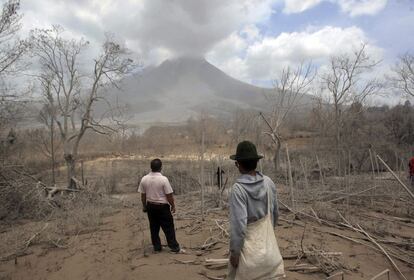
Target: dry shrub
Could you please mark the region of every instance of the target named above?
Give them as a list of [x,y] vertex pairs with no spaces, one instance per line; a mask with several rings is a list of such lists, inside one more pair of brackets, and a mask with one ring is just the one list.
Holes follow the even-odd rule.
[[55,197],[54,202],[57,207],[52,210],[48,216],[41,221],[37,221],[27,222],[21,225],[16,225],[12,227],[4,225],[5,231],[1,233],[0,237],[3,241],[0,247],[0,257],[24,251],[30,246],[37,244],[41,244],[53,247],[65,247],[70,246],[71,242],[80,234],[96,231],[102,223],[104,217],[108,215],[113,214],[120,205],[118,201],[103,195],[84,191],[78,193],[66,194]]
[[13,168],[3,168],[0,169],[0,220],[13,220],[18,218],[33,219],[40,219],[46,217],[53,209],[53,207],[45,197],[44,189],[33,179],[25,175],[27,175],[24,170],[20,170]]
[[120,205],[119,202],[104,195],[103,195],[85,191],[67,196],[69,195],[61,196],[59,203],[61,207],[55,210],[50,217],[50,227],[42,234],[43,240],[56,247],[64,247],[70,245],[71,238],[86,233],[96,231],[103,221],[103,217],[113,214]]
[[57,221],[57,225],[62,234],[70,234],[92,229],[98,227],[101,223],[103,217],[111,213],[119,206],[119,202],[104,195],[86,191],[82,191],[77,193],[73,193],[68,195],[63,195],[56,200],[60,207],[54,211],[49,220],[53,220]]

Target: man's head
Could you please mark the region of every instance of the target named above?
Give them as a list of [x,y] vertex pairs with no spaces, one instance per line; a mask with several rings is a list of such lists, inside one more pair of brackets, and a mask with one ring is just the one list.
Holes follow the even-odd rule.
[[157,158],[152,160],[150,165],[151,167],[152,172],[160,172],[162,168],[162,163],[160,159]]
[[231,158],[231,159],[236,161],[236,165],[241,173],[243,174],[248,173],[254,171],[257,167],[257,163],[259,159],[263,158],[263,156],[259,155],[258,155],[256,147],[252,142],[248,141],[244,141],[239,143],[237,147],[236,154],[229,157]]
[[249,160],[240,160],[236,161],[236,165],[238,168],[240,173],[245,174],[247,174],[251,172],[256,170],[258,161],[258,159],[253,159]]

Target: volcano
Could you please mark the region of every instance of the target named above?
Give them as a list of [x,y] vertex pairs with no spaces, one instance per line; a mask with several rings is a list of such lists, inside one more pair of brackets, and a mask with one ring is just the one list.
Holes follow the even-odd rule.
[[262,88],[251,85],[233,78],[228,75],[202,58],[182,57],[165,61],[158,66],[145,68],[140,73],[126,77],[121,83],[119,89],[111,89],[111,94],[115,90],[120,104],[126,104],[128,113],[132,116],[131,120],[136,123],[147,122],[153,123],[164,122],[172,123],[177,122],[182,122],[203,112],[215,116],[226,116],[238,109],[249,109],[266,110],[266,95],[270,94],[275,89]]

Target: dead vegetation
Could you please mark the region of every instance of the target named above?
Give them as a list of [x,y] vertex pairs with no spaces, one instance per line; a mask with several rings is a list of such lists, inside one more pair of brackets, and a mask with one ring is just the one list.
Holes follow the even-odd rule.
[[[392,275],[397,273],[409,278],[406,272],[414,267],[414,242],[412,233],[414,228],[413,209],[414,203],[407,192],[390,172],[357,173],[347,170],[342,177],[329,172],[333,167],[330,162],[320,155],[314,161],[306,154],[298,155],[296,151],[291,154],[292,161],[282,158],[277,177],[273,176],[278,188],[281,214],[276,232],[287,230],[299,233],[296,237],[292,236],[281,240],[281,248],[288,273],[307,275],[317,274],[323,277],[348,277],[364,270],[364,263],[354,263],[349,252],[333,243],[332,238],[339,244],[354,244],[373,254],[389,259],[386,267]],[[84,174],[84,179],[78,180],[79,188],[75,191],[46,185],[20,167],[4,167],[2,174],[2,198],[11,203],[2,205],[8,212],[30,220],[18,226],[9,227],[22,219],[14,221],[11,214],[2,220],[2,237],[6,241],[1,249],[3,262],[17,260],[39,248],[46,252],[52,249],[71,250],[79,241],[79,237],[101,231],[117,231],[104,226],[102,218],[123,208],[132,209],[139,207],[139,202],[128,199],[128,194],[136,191],[138,179],[148,171],[147,161],[130,158],[116,158],[111,160],[103,159],[84,163],[77,174]],[[168,176],[181,201],[176,220],[179,226],[176,230],[193,241],[186,244],[187,255],[191,259],[173,261],[177,264],[203,266],[199,274],[211,279],[223,279],[227,265],[229,232],[229,224],[227,216],[227,194],[237,175],[231,161],[210,158],[205,165],[205,183],[204,216],[201,215],[202,203],[200,189],[200,162],[196,160],[164,160],[164,174]],[[134,222],[130,229],[140,241],[130,254],[139,258],[149,256],[148,226],[144,214],[135,211],[128,219]],[[222,189],[218,189],[216,172],[219,165],[225,172],[223,179],[226,183]],[[272,161],[264,160],[259,167],[266,174],[272,175]],[[115,195],[117,203],[110,197]],[[12,201],[20,201],[15,205]],[[327,243],[323,239],[332,240]],[[15,200],[8,199],[15,196]]]
[[10,220],[19,218],[32,219],[38,219],[43,218],[50,214],[50,213],[54,207],[51,202],[47,199],[47,190],[43,184],[30,175],[26,173],[24,169],[20,166],[2,166],[0,169],[0,221],[6,218]]
[[0,261],[8,261],[32,253],[30,248],[34,245],[41,245],[43,249],[54,248],[68,248],[72,242],[76,242],[77,237],[82,234],[96,231],[102,222],[102,217],[113,214],[119,206],[119,202],[86,189],[71,190],[63,188],[51,187],[38,180],[20,166],[3,166],[0,171],[0,214],[0,230],[2,238]]
[[[321,278],[338,279],[353,279],[352,275],[367,273],[365,264],[355,258],[345,245],[376,256],[384,256],[384,268],[367,274],[374,276],[389,268],[385,274],[397,275],[399,270],[408,280],[414,266],[413,239],[414,220],[412,216],[413,202],[390,173],[360,174],[348,174],[344,177],[326,176],[313,178],[309,175],[312,169],[305,168],[305,172],[298,174],[291,187],[285,177],[276,178],[279,191],[280,215],[279,224],[276,230],[288,275],[317,275]],[[2,220],[2,245],[2,263],[18,261],[28,254],[42,254],[57,249],[78,252],[76,245],[84,237],[102,233],[115,234],[119,229],[105,226],[104,217],[125,209],[130,209],[127,226],[138,241],[131,249],[126,248],[128,259],[137,259],[136,267],[141,267],[151,254],[147,222],[144,214],[139,211],[139,201],[128,199],[128,193],[136,191],[136,177],[145,174],[147,167],[139,161],[117,159],[116,163],[100,161],[85,163],[85,177],[89,183],[78,192],[58,192],[51,201],[43,191],[36,197],[46,204],[39,205],[39,212],[47,214],[23,223]],[[177,231],[184,240],[185,259],[174,257],[172,261],[175,265],[192,266],[199,268],[199,275],[209,279],[225,279],[227,268],[229,229],[226,206],[229,183],[220,197],[222,207],[218,207],[218,188],[215,181],[215,172],[218,161],[209,161],[205,170],[206,176],[204,220],[201,215],[201,197],[197,175],[198,162],[172,161],[166,160],[165,168],[174,185],[188,181],[189,189],[181,188],[179,197],[179,210],[176,215]],[[98,179],[105,175],[105,182],[111,182],[111,177],[115,175],[117,204],[106,190],[106,186]],[[233,182],[237,176],[230,161],[222,161],[222,168],[226,171],[225,180]],[[265,161],[261,164],[266,174],[272,167],[271,162]],[[30,188],[36,188],[36,181],[28,174],[26,182],[30,184]],[[289,168],[281,162],[282,171]],[[308,181],[304,181],[304,174],[308,174]],[[92,170],[101,170],[101,173],[92,173]]]

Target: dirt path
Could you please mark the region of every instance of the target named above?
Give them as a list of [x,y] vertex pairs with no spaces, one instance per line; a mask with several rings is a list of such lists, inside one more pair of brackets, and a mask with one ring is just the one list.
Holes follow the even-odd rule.
[[[123,279],[139,279],[143,280],[168,279],[172,280],[185,279],[208,279],[198,273],[205,271],[212,276],[222,276],[226,273],[226,269],[208,270],[204,268],[203,261],[207,258],[225,258],[228,244],[222,243],[215,244],[209,251],[198,249],[217,229],[212,221],[225,219],[227,214],[223,211],[217,213],[213,212],[208,215],[205,222],[197,222],[192,219],[187,219],[183,214],[190,209],[194,210],[195,204],[185,197],[178,198],[178,213],[176,218],[177,237],[182,246],[186,250],[186,254],[171,254],[166,248],[161,254],[153,254],[149,241],[149,235],[146,217],[139,211],[139,199],[137,195],[126,196],[129,205],[138,205],[134,207],[126,207],[111,216],[104,218],[103,222],[96,231],[78,236],[75,242],[65,249],[47,248],[38,245],[31,247],[33,254],[5,262],[0,262],[0,279],[54,279],[58,280],[71,279],[91,280],[96,279],[108,280]],[[304,247],[322,248],[326,251],[341,252],[340,262],[345,268],[345,279],[368,279],[387,268],[392,269],[385,257],[373,250],[320,231],[335,231],[334,229],[318,225],[316,222],[307,224],[307,228],[304,240]],[[303,227],[287,223],[282,220],[276,232],[283,255],[299,249],[303,233]],[[325,275],[321,273],[304,274],[296,272],[287,272],[287,279],[325,279]],[[396,262],[408,279],[414,279],[414,270],[409,268],[400,262]],[[294,264],[295,260],[285,260],[285,266],[290,266]],[[390,279],[398,279],[393,271]],[[354,232],[348,231],[346,235],[355,236]],[[187,261],[194,262],[190,264],[182,264]]]

